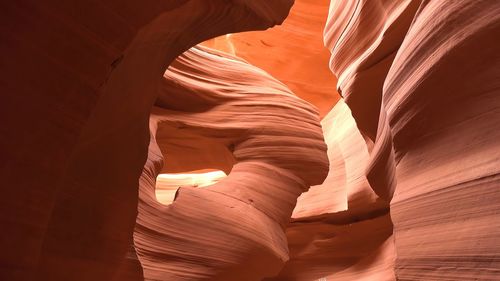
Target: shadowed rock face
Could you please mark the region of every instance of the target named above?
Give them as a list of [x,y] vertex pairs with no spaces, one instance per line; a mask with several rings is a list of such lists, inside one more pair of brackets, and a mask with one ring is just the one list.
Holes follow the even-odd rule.
[[149,139],[148,123],[150,110],[158,95],[158,89],[166,67],[183,51],[202,41],[225,33],[256,29],[265,29],[284,20],[292,3],[284,0],[268,1],[227,1],[223,0],[159,1],[144,1],[56,2],[18,1],[1,3],[2,64],[0,64],[4,88],[0,105],[0,115],[2,119],[0,146],[2,186],[3,191],[0,218],[2,229],[0,264],[1,280],[123,280],[118,271],[131,244],[136,215],[138,183],[146,158]]
[[[500,2],[489,0],[332,0],[329,9],[327,1],[297,0],[285,24],[274,30],[236,34],[241,31],[262,30],[281,23],[287,17],[294,0],[261,0],[97,1],[2,1],[1,5],[0,114],[0,170],[2,193],[0,200],[0,280],[28,281],[143,280],[283,281],[356,280],[500,280],[499,206],[500,162]],[[228,176],[205,187],[181,186],[170,204],[161,204],[156,198],[157,176],[162,173],[183,173],[207,169],[224,171]],[[192,46],[214,37],[199,47]]]

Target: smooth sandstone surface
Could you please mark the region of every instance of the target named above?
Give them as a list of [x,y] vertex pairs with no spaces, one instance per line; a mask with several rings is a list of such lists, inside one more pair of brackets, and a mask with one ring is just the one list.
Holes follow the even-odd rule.
[[[20,0],[0,3],[0,85],[0,156],[1,196],[0,203],[0,280],[29,281],[81,281],[96,280],[153,281],[190,280],[232,281],[433,280],[500,280],[500,79],[500,1],[486,0],[293,0],[65,1],[41,1]],[[284,22],[281,26],[265,31],[237,33],[265,29]]]
[[214,184],[227,176],[225,173],[219,170],[210,171],[206,170],[201,170],[189,173],[165,174],[160,174],[156,177],[155,190],[155,196],[157,200],[161,203],[165,205],[169,205],[174,201],[176,193],[178,188],[182,186],[201,187],[209,186]]
[[[328,159],[317,112],[311,105],[295,96],[281,83],[263,71],[233,56],[199,47],[190,50],[178,58],[166,71],[161,94],[151,116],[151,140],[148,159],[140,180],[139,213],[134,237],[138,255],[143,266],[145,280],[259,280],[276,275],[289,258],[285,230],[298,196],[312,185],[321,183],[328,173]],[[176,162],[175,170],[218,169],[226,170],[228,176],[205,188],[179,187],[173,202],[165,207],[155,198],[156,178],[161,171],[169,172],[169,162]],[[176,93],[200,103],[200,108],[194,108],[190,102],[171,107],[163,99],[177,99]],[[197,159],[179,159],[174,157],[189,154],[214,161],[201,162]],[[226,150],[227,158],[220,157],[219,149]]]
[[396,254],[395,274],[398,280],[500,280],[499,263],[500,251],[498,239],[500,224],[498,209],[500,157],[499,136],[500,130],[499,65],[500,3],[496,1],[332,1],[324,40],[332,51],[331,69],[339,77],[338,88],[351,110],[358,128],[365,138],[370,158],[365,172],[371,187],[382,200],[390,201],[391,216],[394,226],[394,243]]
[[330,171],[325,181],[320,185],[314,186],[307,192],[301,195],[294,210],[291,221],[286,231],[290,253],[290,259],[278,276],[269,280],[275,281],[290,280],[395,280],[394,268],[395,256],[394,242],[392,234],[393,230],[388,203],[377,196],[368,183],[364,169],[369,159],[368,150],[349,108],[344,101],[340,100],[326,117],[321,121],[327,146],[330,165]]
[[396,270],[400,279],[423,280],[500,280],[500,244],[497,239],[500,233],[500,218],[498,213],[500,201],[500,143],[500,79],[500,42],[496,34],[500,34],[500,3],[495,1],[466,1],[449,4],[433,1],[422,7],[406,37],[388,74],[384,89],[384,97],[393,136],[396,158],[399,162],[397,168],[398,187],[391,205],[395,227],[396,246],[398,250]]
[[264,70],[285,84],[294,93],[301,98],[306,100],[318,108],[321,117],[323,117],[332,109],[339,97],[336,91],[336,77],[332,75],[328,65],[330,54],[327,48],[325,48],[322,36],[328,14],[329,0],[295,0],[288,16],[283,24],[263,32],[258,31],[229,34],[214,38],[202,43],[203,45],[233,54]]
[[1,125],[0,150],[2,186],[0,221],[2,226],[0,262],[0,280],[123,280],[119,272],[131,246],[137,212],[138,182],[146,159],[149,140],[149,114],[158,94],[158,88],[166,68],[177,56],[197,43],[222,34],[255,29],[265,29],[283,21],[292,3],[288,0],[258,1],[187,0],[175,1],[36,1],[23,0],[1,2],[0,31],[2,35],[0,73],[3,87],[0,108]]

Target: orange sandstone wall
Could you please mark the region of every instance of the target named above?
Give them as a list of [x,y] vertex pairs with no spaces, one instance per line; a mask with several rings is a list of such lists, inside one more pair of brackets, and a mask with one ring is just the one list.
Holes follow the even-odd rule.
[[[79,1],[41,1],[19,0],[0,3],[0,68],[2,88],[0,106],[0,171],[2,195],[0,199],[0,280],[29,281],[144,280],[269,280],[278,281],[353,280],[500,280],[500,190],[500,51],[500,2],[492,0],[331,0],[328,17],[326,1],[298,0],[283,28],[264,33],[232,34],[236,32],[265,29],[284,21],[294,0]],[[155,198],[156,175],[210,168],[224,170],[229,176],[203,189],[181,187],[172,205],[162,205]],[[330,110],[337,100],[336,81],[325,66],[329,55],[318,38],[325,20],[324,43],[331,52],[330,69],[338,79],[337,89],[342,99]],[[190,48],[202,41],[229,33],[203,44],[231,52],[227,55],[204,47]],[[250,63],[263,68],[282,82]]]
[[[0,222],[2,229],[0,244],[0,280],[123,280],[119,273],[130,248],[137,210],[138,181],[146,159],[149,140],[148,123],[150,110],[158,95],[158,89],[166,67],[183,51],[202,41],[222,34],[255,29],[265,29],[283,21],[292,3],[287,0],[259,1],[191,0],[169,1],[19,1],[1,1],[0,31],[2,35],[0,73],[3,87],[0,108],[1,127],[0,148],[2,187]],[[130,253],[130,262],[134,265],[134,256]]]
[[[191,49],[178,58],[166,72],[161,94],[151,116],[151,137],[148,160],[140,180],[139,214],[135,234],[135,243],[146,280],[248,280],[257,281],[277,274],[289,258],[289,254],[285,230],[298,196],[312,185],[321,183],[328,172],[328,161],[317,111],[309,104],[293,95],[284,85],[263,71],[233,56],[199,47]],[[174,202],[166,206],[158,202],[155,196],[155,178],[161,171],[169,172],[169,162],[176,162],[175,171],[189,171],[204,168],[223,169],[229,175],[212,185],[204,188],[182,187],[178,189]],[[199,101],[199,108],[188,102],[172,105],[163,99]]]
[[500,228],[499,210],[500,132],[500,101],[499,94],[500,56],[498,51],[500,44],[500,3],[495,1],[384,1],[340,0],[331,2],[329,18],[325,31],[325,42],[332,52],[331,69],[339,77],[338,88],[351,110],[359,131],[363,134],[370,158],[365,168],[370,186],[380,198],[390,203],[391,216],[394,226],[394,244],[396,252],[395,274],[398,280],[500,280],[500,244],[497,239]]
[[289,14],[282,25],[277,26],[264,32],[258,31],[229,34],[211,39],[202,43],[203,45],[233,54],[264,70],[283,83],[294,93],[299,97],[306,100],[317,108],[322,118],[332,109],[339,97],[336,91],[336,79],[328,67],[328,63],[330,56],[328,49],[324,47],[323,38],[323,32],[328,14],[329,0],[295,0]]

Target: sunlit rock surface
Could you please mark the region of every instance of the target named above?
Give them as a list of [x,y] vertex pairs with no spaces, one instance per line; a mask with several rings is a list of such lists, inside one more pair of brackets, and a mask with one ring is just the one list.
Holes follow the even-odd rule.
[[332,1],[324,40],[332,51],[331,69],[339,77],[338,88],[351,110],[357,126],[365,138],[370,157],[366,170],[367,179],[375,193],[386,202],[392,198],[390,205],[396,253],[395,273],[398,280],[500,280],[500,244],[497,239],[500,228],[499,206],[500,134],[500,100],[499,96],[500,48],[500,1],[350,1]]
[[[233,56],[199,47],[191,49],[176,60],[165,74],[162,90],[151,117],[151,139],[148,158],[140,181],[139,212],[135,234],[135,245],[147,280],[256,280],[277,275],[289,257],[288,246],[285,231],[298,196],[312,185],[322,183],[328,171],[328,159],[317,112],[311,105],[292,94],[284,85],[261,70]],[[174,170],[221,169],[229,175],[214,184],[203,188],[181,187],[177,190],[174,201],[168,206],[161,204],[155,196],[156,180],[160,172],[169,172],[169,162],[176,162]],[[170,100],[178,100],[174,105]]]
[[[493,0],[319,0],[257,0],[101,1],[97,2],[20,0],[0,2],[0,84],[0,164],[2,197],[0,201],[0,280],[29,281],[146,280],[277,281],[388,280],[500,280],[500,142],[500,2]],[[263,32],[237,32],[266,29],[284,21],[282,26]],[[218,170],[218,175],[202,173]],[[203,41],[204,47],[192,47]]]
[[196,171],[191,173],[169,174],[160,174],[156,177],[155,192],[156,199],[161,203],[165,205],[171,204],[174,200],[178,189],[183,186],[198,187],[203,187],[212,185],[227,176],[224,172],[220,171]]
[[275,281],[286,280],[317,280],[323,278],[327,280],[395,280],[394,269],[395,250],[392,234],[393,230],[388,204],[374,193],[367,181],[364,170],[369,158],[365,142],[358,129],[348,106],[341,99],[333,109],[322,121],[325,139],[328,146],[328,155],[330,162],[330,171],[324,183],[313,187],[299,198],[286,232],[290,251],[290,259],[278,276],[269,280]]
[[329,0],[295,0],[289,15],[282,25],[273,28],[264,32],[249,32],[230,34],[211,39],[203,44],[209,47],[233,54],[266,71],[289,87],[297,96],[308,101],[318,108],[321,117],[325,116],[332,108],[338,99],[336,92],[336,79],[328,68],[330,54],[324,46],[322,35],[328,13]]

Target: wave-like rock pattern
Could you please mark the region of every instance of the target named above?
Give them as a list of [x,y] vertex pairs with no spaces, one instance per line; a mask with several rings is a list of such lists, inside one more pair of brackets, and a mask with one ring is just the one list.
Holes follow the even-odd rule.
[[138,264],[132,250],[125,259],[130,248],[136,215],[138,183],[146,158],[149,139],[148,123],[150,110],[158,95],[158,88],[166,68],[179,54],[201,41],[226,33],[267,28],[284,21],[293,0],[252,0],[108,1],[20,1],[1,1],[0,31],[2,35],[0,73],[2,87],[0,149],[2,188],[0,219],[2,230],[0,242],[0,280],[124,280],[119,271]]
[[496,1],[387,1],[339,0],[332,1],[328,23],[325,32],[325,41],[332,52],[331,69],[339,78],[338,88],[352,112],[370,155],[366,173],[371,187],[382,200],[390,203],[394,232],[396,255],[395,273],[398,280],[500,280],[500,245],[497,240],[500,227],[498,215],[500,193],[498,189],[500,165],[500,121],[499,68],[500,3]]
[[391,132],[387,125],[385,109],[382,99],[383,93],[382,89],[385,79],[393,60],[419,6],[420,1],[390,1],[340,0],[331,2],[329,17],[325,29],[325,43],[332,53],[330,67],[338,79],[338,89],[349,106],[361,132],[366,139],[367,145],[371,153],[371,160],[367,167],[367,176],[372,188],[380,197],[389,202],[395,189],[394,160],[391,142]]
[[[500,280],[499,206],[500,162],[500,51],[500,2],[491,0],[332,0],[324,39],[332,54],[330,69],[339,77],[338,89],[344,98],[322,122],[328,148],[328,162],[316,111],[269,75],[239,59],[202,48],[189,51],[163,76],[168,65],[181,53],[205,39],[232,32],[267,28],[284,21],[293,0],[277,0],[81,1],[43,1],[22,0],[1,2],[0,82],[2,86],[0,141],[2,196],[0,203],[0,280],[107,280],[259,280],[267,276],[274,280]],[[180,188],[172,205],[162,205],[154,195],[157,174],[205,169],[221,169],[230,176],[206,188]],[[315,28],[321,4],[306,2],[315,9],[304,19]],[[302,41],[313,36],[301,29]],[[316,183],[312,190],[297,199],[301,193]],[[330,162],[327,180],[321,184]],[[290,85],[303,82],[290,78]],[[315,85],[323,93],[329,88]],[[139,188],[139,215],[136,221]]]
[[295,0],[289,14],[283,24],[275,27],[265,32],[256,31],[224,35],[204,42],[203,45],[233,54],[264,70],[283,83],[295,94],[299,97],[306,100],[319,109],[320,117],[324,117],[332,109],[339,97],[336,93],[336,80],[329,68],[327,63],[330,57],[330,51],[324,47],[323,38],[323,31],[327,17],[330,0]]
[[370,280],[391,281],[395,280],[394,267],[395,250],[394,252],[393,228],[389,212],[389,206],[386,201],[379,198],[367,182],[364,168],[369,159],[368,149],[348,106],[341,99],[333,109],[321,122],[328,149],[330,168],[327,178],[321,185],[314,186],[307,192],[300,196],[293,213],[291,222],[286,231],[290,252],[290,259],[278,276],[269,280],[277,281],[292,280],[302,281],[317,280]]
[[500,280],[500,220],[498,212],[500,208],[500,120],[500,38],[500,3],[496,1],[464,1],[449,3],[431,1],[421,8],[408,33],[388,74],[384,88],[384,98],[398,163],[397,169],[398,187],[391,206],[395,227],[396,246],[398,250],[397,271],[401,280]]
[[348,210],[352,215],[363,216],[377,210],[388,208],[388,203],[375,194],[367,180],[364,169],[369,160],[369,152],[364,139],[357,127],[350,110],[342,98],[321,122],[325,139],[328,146],[328,155],[330,163],[329,173],[325,181],[320,185],[311,187],[309,191],[301,195],[293,214],[292,219],[304,219]]
[[[312,185],[321,183],[329,170],[327,155],[317,111],[308,103],[298,98],[285,86],[260,69],[230,55],[200,47],[191,49],[178,58],[166,71],[161,94],[151,117],[151,140],[148,160],[141,178],[139,212],[135,236],[135,244],[143,267],[146,280],[260,280],[277,274],[289,257],[285,231],[298,196]],[[180,187],[174,202],[166,206],[158,202],[155,196],[156,177],[160,172],[188,171],[209,168],[223,170],[229,175],[212,185],[202,188]],[[175,164],[169,170],[169,162]]]

